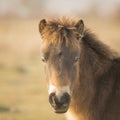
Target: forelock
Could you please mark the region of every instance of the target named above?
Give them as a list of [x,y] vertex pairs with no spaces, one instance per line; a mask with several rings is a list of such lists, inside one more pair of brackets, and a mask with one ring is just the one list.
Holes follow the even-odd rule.
[[65,18],[57,20],[55,19],[56,20],[51,20],[47,22],[47,25],[44,30],[42,34],[42,39],[44,39],[48,44],[52,44],[51,43],[56,45],[57,44],[62,44],[63,42],[67,43],[65,44],[68,45],[70,44],[74,46],[78,45],[77,35],[78,37],[79,35],[79,33],[77,32],[75,28],[75,23],[76,23],[75,21],[68,19]]

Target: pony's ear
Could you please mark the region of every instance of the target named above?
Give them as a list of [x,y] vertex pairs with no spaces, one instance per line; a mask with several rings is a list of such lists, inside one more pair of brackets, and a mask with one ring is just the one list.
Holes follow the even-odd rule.
[[39,24],[39,31],[41,34],[44,28],[45,28],[46,24],[47,23],[45,19],[42,19]]
[[84,31],[84,24],[83,20],[79,20],[75,26],[77,30],[80,34],[81,35],[83,35]]

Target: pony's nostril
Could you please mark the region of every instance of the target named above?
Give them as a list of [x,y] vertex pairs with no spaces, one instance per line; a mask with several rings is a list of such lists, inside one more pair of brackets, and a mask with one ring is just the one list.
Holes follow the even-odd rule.
[[64,93],[60,100],[60,101],[64,106],[69,104],[70,102],[70,95],[68,93]]
[[55,108],[57,106],[58,102],[58,100],[55,94],[56,93],[51,93],[49,97],[49,101],[51,105]]

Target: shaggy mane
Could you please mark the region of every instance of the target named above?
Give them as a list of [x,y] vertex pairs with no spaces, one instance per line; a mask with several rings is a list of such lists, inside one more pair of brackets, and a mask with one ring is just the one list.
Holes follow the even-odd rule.
[[[75,26],[77,22],[75,21],[77,20],[67,19],[69,18],[64,18],[62,19],[56,19],[47,21],[47,24],[42,33],[42,38],[47,41],[47,44],[51,44],[51,43],[55,45],[62,44],[64,41],[68,47],[68,45],[72,45],[74,47],[79,46],[79,42],[78,37],[79,39],[81,37],[80,33],[78,33]],[[96,36],[89,31],[90,30],[85,29],[84,31],[84,35],[83,35],[81,40],[82,42],[83,43],[92,49],[93,49],[93,51],[102,56],[106,58],[106,57],[111,59],[115,57],[116,55],[116,53],[115,53],[108,48],[110,47],[108,47],[103,43],[101,41],[97,40]]]

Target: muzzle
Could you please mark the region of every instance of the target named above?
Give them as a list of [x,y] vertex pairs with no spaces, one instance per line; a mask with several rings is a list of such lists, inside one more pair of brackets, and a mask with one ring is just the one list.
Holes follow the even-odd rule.
[[64,113],[68,111],[66,110],[68,110],[71,99],[70,95],[66,92],[61,95],[62,96],[57,96],[55,92],[54,92],[50,94],[49,97],[49,101],[54,110],[55,113]]

